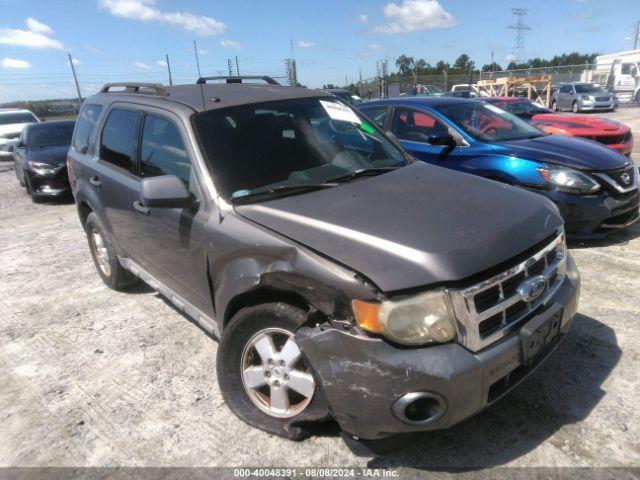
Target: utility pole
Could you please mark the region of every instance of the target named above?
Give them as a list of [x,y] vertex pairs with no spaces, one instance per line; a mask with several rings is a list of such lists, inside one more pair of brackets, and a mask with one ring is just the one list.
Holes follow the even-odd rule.
[[230,77],[233,76],[233,69],[232,60],[230,59],[228,59],[228,65],[227,63],[228,69],[228,73]]
[[201,73],[200,69],[199,58],[196,41],[194,39],[193,43],[194,47],[194,51],[196,62],[198,74],[199,79],[202,76]]
[[167,53],[166,55],[166,63],[168,72],[169,84],[169,85],[173,85],[172,79],[172,75],[171,70],[169,58]]
[[78,99],[80,103],[81,104],[83,100],[82,98],[78,80],[77,77],[73,60],[70,53],[68,53],[69,62],[72,72],[77,92]]
[[517,63],[524,61],[524,55],[525,49],[524,38],[525,32],[532,29],[525,23],[525,19],[528,13],[528,9],[518,8],[511,8],[512,12],[516,18],[516,24],[506,27],[515,31],[514,38],[513,54],[514,58],[513,61]]
[[640,19],[638,22],[637,20],[636,26],[634,42],[634,50],[638,48],[638,42],[640,38]]
[[236,54],[235,59],[235,63],[237,76],[240,76],[239,68],[238,57]]

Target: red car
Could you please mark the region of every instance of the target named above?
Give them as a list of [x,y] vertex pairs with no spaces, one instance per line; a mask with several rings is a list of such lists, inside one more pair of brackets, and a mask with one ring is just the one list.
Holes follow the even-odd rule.
[[551,134],[557,134],[585,138],[599,142],[629,157],[633,147],[633,137],[629,127],[618,122],[585,114],[557,113],[525,98],[513,97],[494,97],[481,99],[486,102],[492,104],[521,118],[545,132]]

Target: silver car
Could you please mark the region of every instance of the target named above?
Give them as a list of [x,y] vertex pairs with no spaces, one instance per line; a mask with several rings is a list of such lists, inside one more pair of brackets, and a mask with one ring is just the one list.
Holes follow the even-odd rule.
[[594,83],[576,83],[562,84],[557,91],[553,94],[551,101],[551,108],[555,111],[570,110],[576,113],[583,111],[614,111],[617,107],[617,100],[615,94],[608,92],[598,84]]

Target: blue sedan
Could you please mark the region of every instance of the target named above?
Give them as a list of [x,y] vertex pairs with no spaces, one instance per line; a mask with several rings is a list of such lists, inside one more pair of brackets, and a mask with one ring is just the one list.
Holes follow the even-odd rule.
[[413,97],[368,102],[359,106],[360,110],[385,131],[393,134],[408,153],[418,160],[469,173],[539,192],[555,202],[564,217],[567,234],[574,237],[601,237],[615,230],[626,227],[639,219],[638,169],[635,163],[624,156],[593,141],[557,135],[548,135],[515,116],[492,105],[476,100],[447,97],[433,98]]

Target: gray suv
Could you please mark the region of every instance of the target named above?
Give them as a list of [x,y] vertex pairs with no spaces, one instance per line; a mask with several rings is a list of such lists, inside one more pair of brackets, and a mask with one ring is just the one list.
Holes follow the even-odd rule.
[[78,211],[98,273],[109,288],[124,291],[142,279],[220,341],[217,353],[217,380],[229,408],[250,425],[296,440],[310,433],[316,423],[335,418],[351,446],[369,447],[396,434],[446,428],[491,405],[535,369],[565,337],[577,308],[580,282],[576,267],[566,248],[562,220],[555,205],[540,195],[474,176],[414,161],[359,112],[328,93],[300,88],[245,83],[243,77],[200,79],[198,85],[112,84],[86,100],[79,116],[68,157],[69,174]]
[[616,96],[602,88],[600,85],[592,83],[567,83],[560,86],[551,97],[551,108],[555,111],[569,110],[575,113],[586,111],[613,111],[618,107]]

